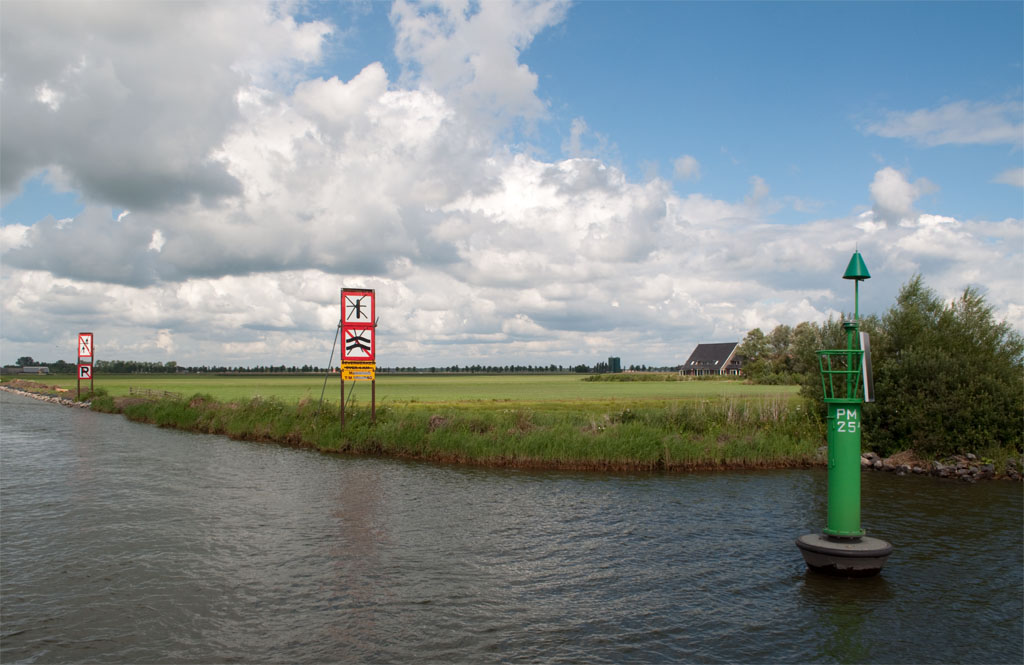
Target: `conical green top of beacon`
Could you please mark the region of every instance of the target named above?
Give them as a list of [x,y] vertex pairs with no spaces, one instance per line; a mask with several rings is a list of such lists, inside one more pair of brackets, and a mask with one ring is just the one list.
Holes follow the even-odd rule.
[[844,279],[859,280],[869,279],[870,275],[865,263],[859,251],[855,251],[843,276]]

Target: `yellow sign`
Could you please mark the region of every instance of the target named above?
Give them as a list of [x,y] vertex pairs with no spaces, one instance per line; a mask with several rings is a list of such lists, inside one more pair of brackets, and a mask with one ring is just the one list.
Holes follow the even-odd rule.
[[375,380],[375,362],[346,362],[341,365],[342,380]]

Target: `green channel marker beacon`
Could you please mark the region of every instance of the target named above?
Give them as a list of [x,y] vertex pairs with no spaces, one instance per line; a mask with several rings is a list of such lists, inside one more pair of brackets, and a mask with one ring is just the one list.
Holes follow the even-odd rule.
[[809,568],[814,571],[853,577],[870,576],[878,573],[893,550],[891,544],[878,539],[866,537],[860,523],[861,493],[860,473],[862,414],[862,403],[874,401],[870,360],[870,346],[868,334],[859,332],[859,283],[871,277],[859,251],[855,251],[843,276],[855,283],[855,303],[853,319],[843,322],[846,338],[846,349],[822,350],[817,352],[827,414],[828,474],[827,524],[822,533],[802,535],[796,542]]

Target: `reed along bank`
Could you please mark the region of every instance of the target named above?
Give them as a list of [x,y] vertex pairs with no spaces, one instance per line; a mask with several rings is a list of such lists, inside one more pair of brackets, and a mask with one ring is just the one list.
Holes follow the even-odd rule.
[[589,402],[531,404],[492,402],[446,406],[409,404],[378,406],[374,423],[367,405],[348,406],[344,428],[340,425],[339,404],[304,399],[294,403],[259,397],[236,401],[219,401],[208,395],[196,394],[185,399],[95,396],[93,410],[122,414],[131,420],[196,432],[226,435],[241,440],[272,442],[322,451],[496,467],[631,471],[810,467],[824,464],[824,427],[801,400],[781,398],[729,398],[625,403]]

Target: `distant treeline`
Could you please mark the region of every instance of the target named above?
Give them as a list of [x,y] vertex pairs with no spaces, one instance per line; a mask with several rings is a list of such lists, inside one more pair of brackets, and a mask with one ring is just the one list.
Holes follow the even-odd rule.
[[[580,364],[569,366],[551,364],[546,366],[520,365],[472,365],[462,366],[458,365],[435,367],[408,367],[378,368],[377,372],[390,373],[407,373],[496,374],[565,374],[569,373],[586,374],[601,374],[610,372],[608,362],[600,362],[593,365]],[[629,371],[651,372],[658,371],[674,371],[675,368],[657,368],[644,365],[630,365]]]
[[[296,366],[277,365],[235,366],[208,365],[194,366],[185,366],[173,361],[163,363],[131,360],[97,360],[93,366],[96,374],[157,374],[200,373],[321,373],[338,370],[310,365]],[[599,362],[594,365],[579,364],[572,366],[554,365],[461,365],[421,367],[417,366],[378,367],[377,373],[394,374],[565,374],[569,373],[586,374],[601,374],[609,372],[608,362]],[[17,365],[21,367],[34,367],[45,366],[55,373],[74,373],[75,365],[62,360],[50,363],[37,361],[27,356],[18,359]],[[631,365],[628,370],[641,372],[656,371],[672,371],[676,368],[657,368],[644,365]]]

